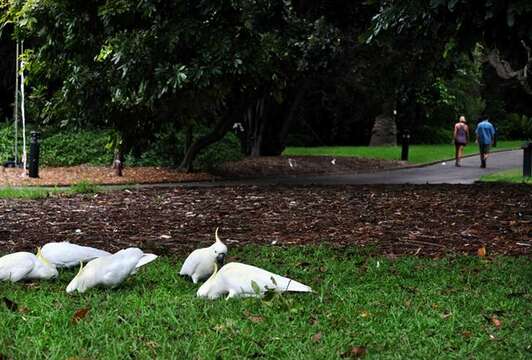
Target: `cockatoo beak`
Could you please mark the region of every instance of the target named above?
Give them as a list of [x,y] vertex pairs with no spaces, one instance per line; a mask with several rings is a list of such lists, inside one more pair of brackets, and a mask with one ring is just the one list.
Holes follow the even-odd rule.
[[221,253],[217,255],[216,260],[219,267],[222,267],[224,265],[225,255],[227,254],[223,253]]

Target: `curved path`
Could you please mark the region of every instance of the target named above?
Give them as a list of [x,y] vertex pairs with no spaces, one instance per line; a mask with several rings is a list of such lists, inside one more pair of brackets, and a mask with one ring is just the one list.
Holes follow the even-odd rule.
[[509,169],[522,167],[523,151],[519,150],[496,152],[491,154],[488,160],[486,169],[481,169],[479,155],[474,155],[463,159],[462,167],[454,167],[454,161],[442,162],[433,165],[380,171],[369,173],[311,176],[286,176],[206,182],[200,182],[176,184],[170,186],[219,186],[242,185],[274,185],[279,184],[302,185],[311,185],[372,184],[470,184],[479,180],[482,175]]

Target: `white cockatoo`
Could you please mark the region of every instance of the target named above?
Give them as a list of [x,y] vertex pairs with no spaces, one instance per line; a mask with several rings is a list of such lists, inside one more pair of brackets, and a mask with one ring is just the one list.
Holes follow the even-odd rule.
[[65,242],[51,242],[43,246],[41,250],[43,256],[50,262],[59,268],[64,267],[68,268],[70,267],[79,266],[80,262],[86,263],[94,259],[104,256],[111,255],[109,252],[90,247],[82,246]]
[[227,294],[227,298],[242,297],[261,297],[268,291],[274,291],[280,293],[287,291],[296,292],[312,292],[312,289],[308,286],[288,278],[278,275],[257,267],[240,263],[233,262],[225,265],[218,272],[215,264],[214,272],[211,276],[197,291],[197,296],[203,298],[214,299]]
[[220,239],[218,235],[218,228],[215,229],[215,243],[208,247],[194,250],[186,259],[182,266],[179,274],[191,277],[194,284],[201,280],[207,279],[213,272],[215,263],[217,263],[221,266],[223,265],[224,259],[228,251],[227,247]]
[[58,277],[58,272],[55,266],[42,256],[40,248],[39,250],[38,248],[37,255],[27,252],[19,252],[6,255],[0,258],[0,281],[7,281],[16,282],[25,279],[50,279]]
[[122,283],[130,274],[134,274],[138,268],[156,259],[158,255],[150,254],[144,254],[139,248],[128,248],[117,252],[114,254],[97,258],[87,263],[85,267],[81,266],[79,272],[69,284],[66,289],[67,293],[71,293],[76,290],[81,293],[93,287],[100,286],[102,287],[113,288]]

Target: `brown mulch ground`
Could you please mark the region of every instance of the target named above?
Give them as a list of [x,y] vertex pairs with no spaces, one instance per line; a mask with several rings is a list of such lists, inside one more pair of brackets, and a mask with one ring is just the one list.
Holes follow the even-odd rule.
[[236,178],[241,177],[252,177],[290,175],[333,175],[347,173],[365,172],[406,166],[408,162],[350,157],[312,156],[293,156],[289,157],[281,156],[269,157],[247,158],[240,161],[232,162],[226,162],[216,170],[216,174],[226,177]]
[[0,167],[0,186],[65,186],[70,185],[84,181],[88,181],[95,184],[121,184],[144,183],[165,183],[212,180],[214,177],[205,173],[195,173],[187,174],[173,169],[154,167],[128,167],[124,169],[122,178],[114,175],[114,170],[110,167],[100,166],[80,165],[82,166],[62,167],[44,167],[39,170],[39,178],[30,178],[23,175],[23,169],[7,168]]
[[532,240],[532,194],[526,185],[479,185],[397,186],[332,186],[326,187],[306,186],[187,188],[123,190],[93,195],[51,198],[39,200],[0,200],[0,252],[11,252],[17,250],[31,250],[50,241],[68,241],[96,246],[111,251],[130,246],[136,246],[160,254],[181,254],[212,242],[214,229],[220,225],[220,234],[229,246],[241,246],[249,243],[270,244],[277,246],[330,243],[338,246],[357,245],[391,257],[408,254],[438,257],[448,254],[476,254],[480,247],[485,246],[488,254],[530,255]]
[[205,181],[212,180],[218,177],[232,178],[289,175],[310,175],[351,173],[404,166],[405,162],[358,158],[308,157],[272,157],[250,158],[235,162],[229,162],[216,169],[215,175],[199,172],[187,174],[174,169],[154,167],[125,167],[122,177],[116,177],[111,167],[86,165],[67,167],[44,167],[39,170],[39,178],[33,179],[23,176],[21,169],[6,168],[0,167],[0,186],[64,186],[86,181],[97,184],[166,183],[172,183],[194,181]]

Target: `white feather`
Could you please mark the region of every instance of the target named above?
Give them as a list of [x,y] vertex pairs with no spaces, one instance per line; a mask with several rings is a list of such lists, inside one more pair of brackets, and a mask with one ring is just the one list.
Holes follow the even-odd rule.
[[97,258],[111,254],[109,252],[90,247],[82,246],[65,242],[52,242],[43,246],[42,251],[43,256],[57,267],[70,267],[79,266],[80,262],[85,263]]
[[139,248],[130,248],[119,251],[112,255],[104,256],[90,261],[86,266],[81,268],[79,272],[76,276],[69,284],[66,289],[67,293],[71,293],[75,291],[82,293],[91,288],[98,286],[109,288],[113,288],[121,284],[130,275],[136,272],[137,267],[142,266],[138,263],[146,256],[145,260],[152,259],[143,263],[145,264],[154,260],[157,256],[150,254],[144,254]]
[[7,281],[16,282],[25,279],[49,279],[57,277],[58,275],[57,269],[39,254],[37,256],[28,252],[19,252],[7,255],[0,258],[0,281]]
[[197,296],[211,299],[215,299],[226,294],[230,297],[262,296],[267,291],[271,290],[277,292],[293,291],[294,292],[312,292],[312,289],[308,286],[291,279],[278,275],[257,267],[240,263],[229,263],[221,268],[218,272],[214,273],[197,291]]
[[214,266],[216,262],[216,259],[219,254],[227,255],[227,247],[219,238],[217,233],[218,227],[215,232],[215,243],[209,247],[194,250],[186,259],[183,264],[179,273],[181,275],[190,276],[193,282],[196,283],[201,280],[207,279],[213,272]]

